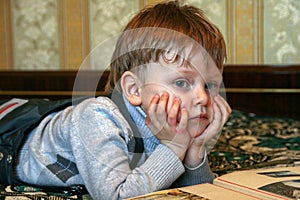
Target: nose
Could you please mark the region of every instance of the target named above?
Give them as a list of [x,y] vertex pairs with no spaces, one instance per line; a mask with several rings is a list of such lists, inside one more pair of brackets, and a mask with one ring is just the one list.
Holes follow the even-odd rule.
[[196,88],[194,93],[193,96],[193,104],[196,105],[200,104],[201,105],[207,105],[209,100],[209,92],[204,88]]

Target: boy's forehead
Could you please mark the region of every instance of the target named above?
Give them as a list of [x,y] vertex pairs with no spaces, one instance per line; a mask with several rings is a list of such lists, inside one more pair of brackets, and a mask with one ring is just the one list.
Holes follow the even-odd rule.
[[205,64],[203,63],[198,64],[200,65],[190,65],[190,64],[186,66],[178,66],[176,71],[175,72],[175,73],[179,73],[184,76],[199,76],[203,79],[206,80],[210,80],[212,79],[221,81],[222,79],[222,75],[220,71],[216,66],[214,63],[211,63],[209,62]]
[[183,73],[194,73],[199,74],[204,77],[211,77],[220,78],[222,77],[220,69],[219,69],[214,61],[211,57],[205,50],[204,48],[198,46],[196,47],[191,45],[184,49],[184,53],[182,53],[178,55],[182,60],[179,65],[173,65],[171,64],[167,66],[172,67],[176,66],[175,67],[180,71]]
[[145,76],[149,78],[152,77],[166,77],[166,76],[170,78],[175,77],[186,77],[198,79],[199,78],[205,80],[203,81],[214,80],[220,83],[222,80],[222,75],[220,71],[216,66],[215,64],[210,62],[204,63],[198,63],[198,65],[190,65],[192,64],[186,62],[185,64],[167,63],[159,63],[154,62],[156,63],[149,63],[144,72],[146,72]]
[[171,53],[175,54],[180,57],[180,59],[184,60],[185,63],[187,63],[193,67],[198,68],[208,67],[208,66],[212,68],[217,68],[217,66],[214,61],[210,55],[203,46],[198,43],[194,41],[188,41],[188,43],[186,43],[184,47],[180,48],[181,47],[177,48],[175,47],[172,51],[171,49]]

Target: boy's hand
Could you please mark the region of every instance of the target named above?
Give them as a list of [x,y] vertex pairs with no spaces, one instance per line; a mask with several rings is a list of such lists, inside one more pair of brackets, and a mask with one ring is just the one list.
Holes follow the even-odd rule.
[[[151,101],[149,106],[147,112],[146,124],[153,132],[160,141],[163,144],[167,146],[172,149],[181,160],[183,160],[187,149],[190,142],[190,136],[187,131],[188,114],[185,108],[180,108],[181,100],[175,97],[173,101],[170,101],[168,93],[164,93],[161,97],[159,95],[155,95]],[[168,107],[170,107],[169,113],[168,111]],[[180,121],[178,122],[179,117]]]
[[230,114],[232,111],[226,100],[219,95],[218,96],[214,97],[213,108],[213,119],[212,121],[202,134],[197,137],[192,139],[191,144],[189,148],[186,153],[186,155],[184,161],[185,164],[190,167],[195,167],[199,165],[202,161],[204,156],[205,148],[205,144],[220,133],[221,132],[224,125],[228,119]]

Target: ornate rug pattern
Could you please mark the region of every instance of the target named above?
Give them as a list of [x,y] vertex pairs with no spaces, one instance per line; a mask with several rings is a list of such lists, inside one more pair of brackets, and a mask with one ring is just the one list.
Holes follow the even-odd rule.
[[[214,147],[208,155],[211,168],[216,175],[217,176],[237,170],[242,170],[280,166],[293,166],[300,165],[300,121],[286,118],[277,118],[257,115],[234,110],[228,121],[224,127],[222,134]],[[26,186],[10,187],[11,186],[5,187],[0,185],[0,200],[17,199],[23,200],[27,199],[42,200],[51,200],[80,199],[84,200],[90,199],[89,195],[75,195],[62,192],[63,193],[56,193],[46,192],[38,188],[34,188]]]
[[210,165],[212,169],[218,176],[236,170],[244,170],[258,168],[263,168],[279,166],[293,166],[300,165],[300,121],[286,118],[277,118],[257,115],[234,110],[228,121],[224,127],[222,134],[208,156],[209,156]]

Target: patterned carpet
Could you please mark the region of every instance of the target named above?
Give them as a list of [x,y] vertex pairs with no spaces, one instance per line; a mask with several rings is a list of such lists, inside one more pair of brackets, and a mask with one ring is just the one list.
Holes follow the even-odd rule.
[[[249,113],[245,113],[240,111],[234,110],[229,120],[224,127],[222,135],[219,138],[217,143],[208,155],[211,167],[214,173],[218,176],[232,171],[259,168],[279,166],[291,166],[300,165],[300,121],[286,118],[278,118],[263,116],[259,116]],[[15,187],[5,187],[0,185],[0,200],[11,199],[47,199],[51,200],[72,199],[90,199],[88,195],[69,195],[66,193],[47,193],[39,188],[35,188],[23,186]]]
[[278,118],[262,116],[257,116],[257,115],[234,110],[225,126],[222,134],[219,138],[218,141],[212,150],[209,155],[210,165],[212,169],[216,174],[221,175],[236,170],[240,170],[279,166],[289,166],[300,165],[300,121],[286,118]]

